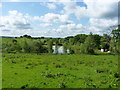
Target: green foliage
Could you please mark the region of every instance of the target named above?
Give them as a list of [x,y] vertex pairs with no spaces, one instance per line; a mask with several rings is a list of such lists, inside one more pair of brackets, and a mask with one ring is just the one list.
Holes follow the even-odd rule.
[[67,43],[64,43],[63,46],[63,50],[64,54],[67,54]]
[[116,55],[83,55],[85,54],[79,55],[49,55],[51,54],[46,55],[28,54],[21,54],[23,53],[16,54],[18,53],[14,54],[10,53],[11,54],[3,53],[2,62],[2,88],[48,88],[118,88],[119,77],[118,68],[118,56]]
[[73,46],[75,54],[80,54],[80,44],[78,42],[77,44]]
[[112,38],[110,42],[110,51],[114,53],[120,53],[120,40],[115,40],[117,39]]
[[80,47],[82,49],[81,52],[82,53],[90,54],[94,54],[95,43],[93,35],[89,35],[86,39],[83,45],[82,43]]
[[111,34],[113,35],[113,38],[118,39],[120,39],[120,25],[118,25],[118,29],[112,30]]
[[98,49],[100,48],[100,42],[101,36],[100,36],[96,34],[94,35],[93,36],[95,44],[95,48]]
[[22,49],[20,45],[18,44],[14,44],[13,46],[12,44],[11,50],[12,48],[11,52],[12,50],[16,52],[21,52]]
[[110,42],[110,50],[114,53],[120,53],[120,25],[118,25],[118,29],[114,30],[113,29],[111,34],[113,35],[113,36]]
[[86,49],[83,43],[81,43],[80,48],[80,53],[85,54],[86,53],[85,50]]
[[7,44],[8,43],[4,43],[2,49],[3,47],[5,51],[4,52],[12,53],[21,52],[22,52],[22,48],[19,44],[18,42],[17,44],[17,40],[12,40],[12,42]]
[[20,36],[20,38],[33,38],[31,36],[26,34],[27,35]]
[[48,42],[48,51],[50,55],[53,51],[52,47],[53,45],[53,41],[50,39]]
[[87,36],[88,35],[82,34],[78,35],[73,39],[76,39],[76,42],[84,43]]
[[69,51],[70,54],[74,54],[75,53],[73,49],[70,48]]
[[34,45],[35,53],[47,53],[48,52],[46,47],[43,46],[41,41],[37,42],[34,42]]
[[56,50],[55,54],[58,54],[58,48],[59,40],[56,39],[55,42],[55,52]]
[[101,39],[101,48],[109,50],[111,37],[108,35],[106,34],[105,33]]
[[32,51],[30,46],[26,40],[25,40],[23,45],[23,49],[25,53],[30,53]]

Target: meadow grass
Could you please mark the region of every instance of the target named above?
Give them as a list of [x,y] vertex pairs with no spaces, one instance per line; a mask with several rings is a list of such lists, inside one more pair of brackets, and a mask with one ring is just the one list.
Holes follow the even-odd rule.
[[118,73],[118,56],[116,55],[47,55],[27,54],[11,54],[3,53],[2,60],[2,87],[5,88],[117,88],[118,86],[118,82],[119,78]]

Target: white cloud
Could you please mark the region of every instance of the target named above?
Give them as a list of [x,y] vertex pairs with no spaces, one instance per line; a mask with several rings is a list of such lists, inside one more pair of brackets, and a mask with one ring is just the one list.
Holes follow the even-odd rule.
[[31,17],[31,19],[39,21],[41,20],[40,17],[41,16],[33,16],[35,17]]
[[68,19],[68,16],[67,15],[63,15],[51,13],[48,13],[43,16],[37,17],[35,18],[44,22],[51,23],[72,23],[72,21]]
[[3,2],[32,2],[35,1],[33,2],[37,1],[38,2],[40,0],[0,0]]
[[3,0],[5,1],[14,2],[18,2],[23,0]]
[[90,26],[89,28],[88,26],[88,31],[93,32],[97,34],[101,34],[106,33],[108,34],[108,31],[110,33],[112,29],[115,29],[117,27],[118,23],[118,19],[117,18],[113,19],[102,19],[96,18],[92,18],[89,20]]
[[32,28],[28,18],[27,17],[26,18],[27,14],[25,15],[15,10],[7,12],[10,14],[7,16],[1,16],[1,20],[0,27],[1,25],[0,29],[3,35],[7,34],[10,35],[10,34],[13,35],[17,34],[15,35],[27,32],[29,32]]
[[84,32],[86,28],[86,27],[81,24],[69,24],[65,25],[61,25],[56,29],[51,29],[45,32],[44,35],[47,36],[52,37],[50,36],[57,37],[61,37],[72,36],[77,34],[84,33]]
[[0,3],[0,8],[2,8],[2,3]]
[[118,23],[117,19],[112,20],[114,19],[99,19],[91,18],[90,20],[90,24],[91,26],[95,26],[101,28],[103,28],[117,25]]
[[[47,33],[52,36],[53,34],[53,36],[58,34],[61,35],[60,32],[61,34],[61,29],[52,29],[50,34],[50,32],[47,32],[47,28],[46,27],[50,27],[50,26],[54,25],[51,23],[68,23],[66,24],[73,22],[69,20],[67,16],[68,15],[62,15],[50,13],[46,14],[43,16],[29,16],[31,15],[21,13],[15,10],[13,10],[8,12],[9,13],[8,16],[1,16],[1,20],[2,22],[0,24],[0,31],[2,34],[3,35],[7,35],[12,36],[10,35],[17,36],[15,35],[21,36],[19,35],[27,34],[37,36],[35,35],[39,36],[44,35],[42,36],[46,35],[47,37],[47,34],[45,33]],[[40,22],[47,22],[49,23],[38,24],[37,26],[36,21],[37,19]],[[44,32],[42,29],[41,31],[42,27],[45,27],[45,29]],[[66,34],[62,33],[62,36]],[[56,33],[56,34],[53,33],[57,32]],[[40,27],[41,29],[39,29]]]
[[56,9],[57,8],[55,4],[53,3],[47,3],[47,7],[50,9]]
[[78,19],[82,18],[80,17],[85,17],[87,15],[86,10],[86,8],[85,7],[81,7],[76,4],[76,2],[63,2],[62,4],[64,5],[64,9],[60,12],[67,14],[67,15],[74,14],[77,18]]
[[47,0],[50,2],[57,2],[61,3],[66,2],[83,2],[83,0]]
[[86,17],[90,18],[89,23],[90,25],[86,28],[84,32],[87,33],[91,32],[95,33],[99,33],[100,34],[105,33],[111,26],[115,26],[119,23],[117,22],[118,20],[118,0],[107,0],[103,1],[99,0],[84,0],[85,5],[86,3],[87,9],[86,7],[82,7],[77,5],[76,2],[62,2],[62,3],[64,6],[63,10],[61,10],[61,12],[69,16],[72,14],[74,14],[75,15],[77,19],[81,19],[82,17]]
[[87,6],[86,13],[87,11],[87,16],[91,17],[94,18],[92,17],[99,18],[108,18],[109,17],[110,18],[117,17],[118,13],[117,15],[118,11],[118,0],[105,0],[104,2],[100,0],[94,0],[96,1],[90,0],[92,1],[87,0],[84,0],[84,2]]
[[0,0],[3,2],[63,2],[74,1],[72,2],[77,1],[82,2],[84,0]]
[[64,30],[60,29],[49,29],[48,31],[44,32],[44,36],[47,37],[64,37],[68,35],[67,33],[69,33]]
[[52,26],[52,24],[40,24],[41,27],[48,27]]
[[9,24],[11,25],[17,23],[17,22],[25,24],[28,24],[29,22],[27,18],[25,16],[27,15],[22,15],[24,14],[17,12],[19,11],[14,10],[12,11],[8,11],[9,15],[7,16],[2,16],[1,20],[2,18],[2,22],[1,23],[6,25]]
[[62,29],[73,30],[77,30],[84,29],[84,26],[81,24],[68,24],[66,25],[60,25],[59,28]]
[[70,2],[61,2],[64,6],[64,10],[60,11],[63,13],[68,14],[66,15],[74,14],[77,18],[78,19],[82,18],[83,17],[87,17],[94,18],[92,17],[97,18],[113,18],[118,16],[118,0],[107,0],[103,1],[99,0],[84,0],[84,2],[87,6],[87,9],[86,7],[82,7],[76,4],[76,2],[72,2],[73,1],[69,0]]
[[[39,35],[37,34],[41,35],[45,35],[44,31],[45,33],[47,30],[46,26],[47,27],[53,26],[52,25],[52,23],[68,23],[66,24],[73,22],[69,20],[67,16],[68,15],[62,15],[50,13],[46,14],[43,16],[29,16],[31,15],[21,13],[15,10],[11,10],[13,11],[8,11],[9,15],[8,13],[8,16],[1,16],[1,20],[2,22],[0,24],[0,31],[2,34],[3,35],[22,35],[24,34]],[[43,24],[38,24],[37,26],[36,21],[37,19],[40,22],[46,22]],[[37,28],[42,28],[40,27],[45,27],[45,31],[40,30]],[[51,34],[51,35],[55,35],[53,34],[55,33]],[[57,29],[52,30],[54,31]],[[56,32],[58,32],[57,30]],[[50,34],[49,32],[48,34]]]

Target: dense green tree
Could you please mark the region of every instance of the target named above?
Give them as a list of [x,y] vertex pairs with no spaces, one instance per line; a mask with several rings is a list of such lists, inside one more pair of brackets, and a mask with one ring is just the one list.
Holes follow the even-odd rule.
[[10,53],[11,52],[17,53],[18,52],[22,52],[22,47],[17,43],[13,44],[9,44],[11,45],[7,46],[6,51]]
[[112,30],[112,33],[110,33],[114,36],[112,37],[117,40],[120,39],[120,25],[118,25],[118,29]]
[[75,53],[73,49],[69,48],[69,52],[70,54],[74,54]]
[[12,40],[13,44],[16,44],[17,42],[18,41],[14,39]]
[[96,34],[94,35],[93,36],[95,44],[95,48],[98,49],[100,48],[100,44],[101,36],[100,36]]
[[117,47],[116,49],[117,45],[117,44],[114,38],[112,38],[110,42],[110,51],[113,52],[117,52]]
[[82,34],[78,34],[80,35],[76,35],[74,38],[74,44],[79,42],[80,43],[84,43],[87,36],[88,35]]
[[80,48],[80,53],[85,54],[86,52],[86,46],[85,48],[84,43],[81,43]]
[[64,43],[63,46],[63,50],[64,54],[67,54],[67,43]]
[[75,54],[80,54],[80,46],[79,42],[77,43],[73,46],[74,48],[74,50]]
[[13,47],[15,50],[15,52],[21,52],[22,51],[22,47],[18,44],[14,44],[16,45],[13,45]]
[[23,49],[25,53],[30,53],[31,52],[31,48],[27,41],[25,40],[23,44]]
[[48,51],[46,50],[48,49],[43,46],[41,41],[37,42],[38,41],[34,42],[34,48],[36,53],[47,53]]
[[109,50],[111,37],[109,35],[105,34],[104,34],[101,39],[101,49],[102,47],[105,51],[105,49]]
[[69,44],[74,45],[74,38],[70,38],[69,40]]
[[83,47],[84,44],[84,48],[85,49],[80,50],[84,52],[82,53],[90,54],[94,54],[95,44],[94,38],[92,34],[90,34],[86,39],[84,43],[83,45],[82,43],[81,47]]
[[58,46],[59,42],[57,38],[55,41],[55,53],[58,54]]
[[48,50],[49,54],[52,54],[53,52],[53,48],[52,50],[53,44],[53,42],[51,38],[48,42]]
[[22,38],[33,38],[29,35],[25,34],[25,35],[19,37]]
[[120,25],[118,25],[118,29],[112,30],[112,34],[111,32],[112,36],[112,38],[110,42],[110,48],[111,52],[118,53],[120,53]]

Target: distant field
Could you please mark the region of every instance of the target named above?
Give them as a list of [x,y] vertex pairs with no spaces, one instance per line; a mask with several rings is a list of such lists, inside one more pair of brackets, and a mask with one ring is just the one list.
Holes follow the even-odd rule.
[[3,54],[2,71],[3,76],[2,80],[3,88],[117,88],[118,86],[118,56],[116,55],[47,55],[27,54],[9,54],[5,53]]

